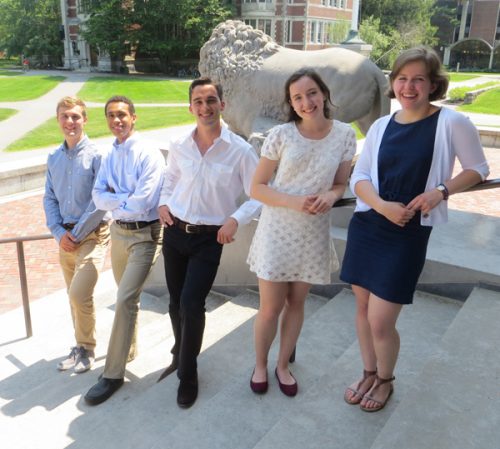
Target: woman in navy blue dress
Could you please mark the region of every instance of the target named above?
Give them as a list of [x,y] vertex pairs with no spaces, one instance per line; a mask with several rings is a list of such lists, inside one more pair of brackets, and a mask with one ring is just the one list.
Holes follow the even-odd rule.
[[[447,200],[449,195],[462,191],[486,178],[488,169],[477,131],[466,117],[451,110],[435,106],[430,102],[444,97],[448,86],[448,79],[435,52],[425,47],[418,47],[403,52],[396,60],[390,75],[389,97],[398,99],[402,109],[391,116],[383,117],[374,123],[368,133],[364,148],[351,177],[351,189],[357,196],[356,210],[349,226],[345,256],[340,277],[351,285],[357,301],[356,326],[362,361],[364,366],[363,376],[347,388],[343,399],[350,404],[360,404],[362,411],[373,412],[382,409],[393,392],[394,371],[399,351],[400,341],[395,325],[403,304],[411,304],[418,279],[424,266],[428,241],[433,226],[447,221]],[[452,178],[455,156],[459,159],[463,170]]]

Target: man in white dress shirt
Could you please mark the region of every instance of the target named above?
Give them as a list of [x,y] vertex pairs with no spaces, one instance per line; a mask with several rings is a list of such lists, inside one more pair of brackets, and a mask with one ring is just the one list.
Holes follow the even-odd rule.
[[162,227],[159,222],[157,207],[162,184],[165,165],[164,159],[158,147],[146,141],[135,129],[136,113],[132,101],[126,97],[114,96],[105,104],[105,113],[109,129],[116,138],[111,152],[101,165],[93,191],[93,199],[98,209],[110,211],[114,220],[111,226],[111,258],[113,273],[118,286],[115,314],[103,375],[85,396],[86,403],[96,405],[108,399],[124,382],[125,368],[136,333],[140,294],[144,283],[161,249]]
[[239,226],[249,222],[260,212],[261,204],[254,200],[248,200],[238,207],[238,199],[244,191],[248,196],[252,177],[258,162],[257,156],[252,146],[222,125],[220,116],[224,106],[221,87],[205,77],[193,81],[189,89],[190,112],[196,117],[197,127],[188,135],[170,144],[167,162],[167,167],[159,204],[159,220],[165,227],[164,231],[163,250],[166,280],[170,295],[169,312],[175,339],[172,362],[161,376],[159,381],[176,370],[180,382],[176,401],[180,407],[189,407],[195,402],[198,393],[197,370],[197,357],[200,352],[205,324],[205,300],[215,279],[224,244],[231,243]]

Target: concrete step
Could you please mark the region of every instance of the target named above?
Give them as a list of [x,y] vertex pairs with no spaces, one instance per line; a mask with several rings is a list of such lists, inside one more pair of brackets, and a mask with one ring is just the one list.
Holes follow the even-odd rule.
[[[175,447],[168,442],[170,430],[187,419],[208,403],[224,389],[240,380],[243,372],[247,381],[249,366],[253,366],[253,320],[259,300],[256,293],[248,291],[239,295],[225,305],[229,305],[234,309],[225,316],[208,317],[204,340],[206,347],[198,359],[199,385],[200,387],[199,398],[193,407],[187,410],[179,409],[176,403],[178,380],[174,374],[161,382],[142,387],[137,392],[133,382],[127,383],[112,399],[97,407],[91,408],[82,403],[81,407],[89,412],[84,416],[80,417],[71,430],[71,435],[76,441],[71,447],[81,447],[78,442],[87,439],[88,447],[97,447],[101,441],[113,441],[111,448],[134,447],[152,447],[159,443],[166,447]],[[310,316],[326,302],[325,298],[311,297],[306,308],[306,315]],[[118,436],[115,430],[117,426],[126,427]],[[198,447],[212,447],[204,444],[204,437],[199,442]],[[221,413],[218,409],[209,409],[209,414]],[[235,410],[229,407],[230,417],[235,414]],[[231,327],[222,329],[223,325]],[[88,429],[92,429],[90,437]],[[136,432],[139,427],[141,432]],[[246,386],[245,391],[250,389]]]
[[[234,370],[234,375],[226,379],[226,385],[218,394],[209,401],[205,401],[193,411],[188,420],[183,420],[164,438],[160,438],[153,447],[159,449],[164,447],[162,441],[168,441],[169,447],[196,447],[226,449],[252,448],[280,418],[284,413],[293,411],[299,399],[291,399],[284,396],[280,391],[273,373],[278,345],[275,344],[269,358],[269,376],[270,388],[267,394],[259,397],[250,391],[249,381],[254,365],[253,348],[246,343],[247,357],[238,370]],[[343,292],[318,310],[305,321],[299,342],[296,362],[291,367],[298,380],[300,391],[299,396],[304,395],[307,390],[325,371],[326,367],[343,352],[353,341],[355,337],[351,319],[354,305],[352,295],[347,292]]]
[[413,306],[404,307],[397,325],[401,335],[401,351],[396,373],[395,393],[385,409],[377,413],[369,414],[361,411],[359,407],[346,404],[343,399],[345,388],[362,374],[362,366],[357,342],[353,343],[338,360],[332,360],[325,374],[319,378],[309,390],[295,402],[293,410],[285,412],[284,416],[276,424],[254,447],[260,449],[278,448],[301,449],[305,448],[354,449],[370,447],[380,430],[413,384],[422,366],[422,362],[434,354],[445,330],[452,321],[460,308],[461,303],[417,292]]
[[475,289],[462,309],[446,332],[437,351],[425,364],[421,372],[411,385],[410,389],[373,444],[372,449],[391,449],[395,448],[416,449],[426,448],[483,449],[498,449],[500,438],[500,416],[498,379],[500,372],[500,361],[498,347],[500,339],[500,327],[497,320],[500,315],[500,293],[484,289]]
[[[111,307],[98,308],[97,319],[100,348],[96,353],[96,362],[92,371],[81,375],[75,375],[71,370],[60,374],[56,369],[57,362],[68,352],[68,348],[60,346],[59,329],[67,326],[66,322],[70,322],[69,313],[58,323],[53,323],[53,334],[45,333],[20,342],[0,359],[2,378],[0,385],[0,398],[12,400],[1,409],[7,416],[17,416],[26,412],[36,406],[42,406],[51,410],[63,402],[65,397],[78,393],[84,393],[95,381],[98,373],[102,372],[105,361],[105,355],[113,318]],[[135,380],[140,379],[144,382],[150,381],[149,375],[154,382],[157,378],[156,372],[170,363],[170,354],[168,350],[172,344],[171,324],[168,315],[146,309],[159,300],[144,293],[140,299],[144,309],[139,312],[138,357],[127,365],[127,378]],[[207,304],[212,313],[223,306],[221,295],[208,295]],[[96,298],[99,303],[114,301],[115,290]],[[160,346],[162,357],[158,357]]]

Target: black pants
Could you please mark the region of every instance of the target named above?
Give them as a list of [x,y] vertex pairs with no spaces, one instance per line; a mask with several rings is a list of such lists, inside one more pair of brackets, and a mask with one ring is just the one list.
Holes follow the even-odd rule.
[[217,242],[217,232],[194,234],[188,234],[174,226],[165,228],[163,242],[163,250],[166,281],[170,296],[169,311],[175,342],[171,352],[178,357],[178,378],[184,380],[194,380],[197,375],[197,357],[200,353],[205,325],[205,302],[216,276],[222,252],[222,245]]

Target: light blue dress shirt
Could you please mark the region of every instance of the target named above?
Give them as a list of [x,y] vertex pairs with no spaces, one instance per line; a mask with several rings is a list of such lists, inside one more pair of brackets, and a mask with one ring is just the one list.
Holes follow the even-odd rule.
[[141,137],[138,132],[134,133],[120,145],[115,139],[112,150],[102,162],[93,191],[93,198],[97,207],[102,210],[111,211],[113,219],[127,221],[152,221],[158,219],[157,207],[165,169],[165,160],[157,145],[151,143]]
[[47,225],[51,233],[58,242],[66,232],[63,224],[76,224],[71,233],[79,243],[98,226],[100,222],[108,218],[103,211],[97,209],[92,199],[92,191],[96,177],[100,167],[102,156],[97,147],[91,143],[86,135],[72,150],[68,149],[65,142],[48,156],[45,192],[43,201]]

